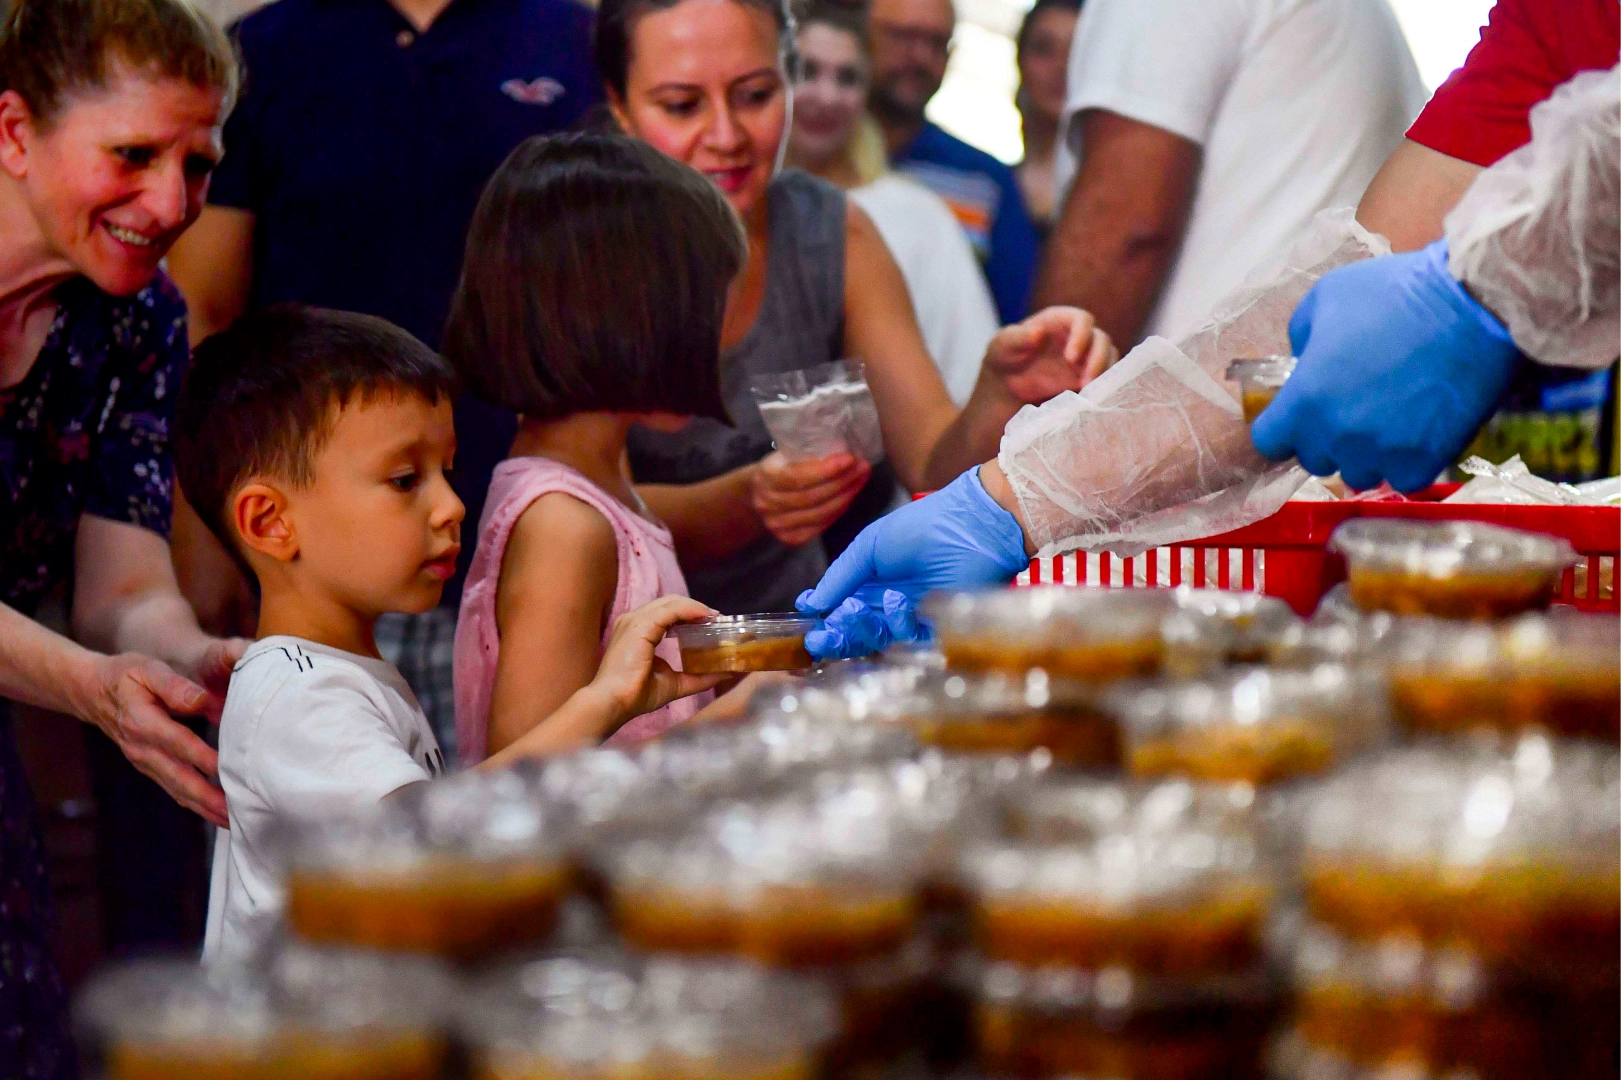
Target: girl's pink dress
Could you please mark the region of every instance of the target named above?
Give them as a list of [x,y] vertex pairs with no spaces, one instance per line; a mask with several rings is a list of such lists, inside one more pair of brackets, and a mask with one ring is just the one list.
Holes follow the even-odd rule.
[[[496,613],[497,592],[505,549],[516,522],[536,498],[561,491],[598,510],[613,527],[618,547],[618,583],[603,642],[605,647],[614,622],[627,612],[667,595],[689,595],[668,530],[641,517],[574,469],[544,457],[518,457],[503,462],[495,470],[479,530],[478,545],[466,580],[454,645],[454,679],[458,758],[467,765],[487,757],[487,727],[500,647]],[[687,720],[712,699],[711,692],[683,699],[629,721],[609,738],[604,745],[625,745],[652,738]],[[655,651],[675,669],[680,670],[680,652],[674,640],[667,638]]]

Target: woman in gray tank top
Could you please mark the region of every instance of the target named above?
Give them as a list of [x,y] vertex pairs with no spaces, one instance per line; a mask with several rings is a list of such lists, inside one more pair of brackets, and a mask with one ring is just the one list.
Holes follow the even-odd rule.
[[865,364],[884,437],[887,462],[902,486],[915,492],[941,485],[995,453],[1003,427],[1019,407],[1080,387],[1115,358],[1114,346],[1084,311],[1054,307],[1002,332],[991,342],[975,393],[960,411],[953,405],[923,343],[901,274],[872,223],[835,187],[798,171],[775,171],[787,125],[791,22],[783,0],[601,0],[595,47],[611,110],[623,130],[711,177],[741,216],[749,235],[749,260],[727,298],[722,343],[722,391],[733,426],[698,418],[675,434],[638,430],[630,442],[631,467],[645,501],[670,526],[694,596],[726,612],[786,610],[826,569],[827,550],[815,540],[831,528],[854,535],[843,518],[862,494],[880,505],[853,513],[865,521],[887,502],[893,483],[846,454],[818,462],[788,463],[774,449],[750,390],[752,378],[858,356]]

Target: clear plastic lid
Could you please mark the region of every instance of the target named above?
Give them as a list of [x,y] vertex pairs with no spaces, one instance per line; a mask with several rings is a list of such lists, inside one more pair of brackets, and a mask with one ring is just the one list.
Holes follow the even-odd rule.
[[1371,941],[1348,938],[1323,925],[1311,922],[1301,932],[1290,959],[1294,985],[1303,994],[1319,993],[1372,1000],[1424,1001],[1457,1013],[1477,1006],[1486,996],[1498,974],[1481,954],[1456,944],[1431,945],[1412,935],[1390,935]]
[[816,627],[820,621],[817,616],[794,613],[761,613],[738,615],[720,615],[697,621],[677,624],[669,631],[683,648],[703,648],[761,640],[800,637]]
[[695,673],[803,670],[812,667],[815,661],[804,648],[804,638],[820,621],[817,617],[792,613],[721,616],[674,626],[670,632],[681,649],[683,670]]
[[1106,697],[1107,707],[1120,720],[1128,768],[1138,776],[1185,775],[1204,780],[1262,784],[1324,773],[1349,756],[1376,743],[1386,731],[1383,686],[1377,680],[1338,664],[1303,670],[1241,668],[1206,679],[1178,682],[1120,684]]
[[289,1043],[306,1042],[364,1044],[391,1036],[424,1036],[437,1039],[443,1030],[455,983],[445,968],[433,960],[403,955],[287,944],[264,967],[208,966],[177,958],[146,958],[109,967],[94,977],[77,1001],[76,1020],[90,1045],[106,1048],[118,1043],[170,1048],[181,1054],[189,1046],[216,1058],[250,1060],[282,1051]]
[[1563,538],[1470,521],[1421,521],[1390,518],[1360,518],[1337,527],[1330,541],[1331,549],[1344,555],[1353,565],[1442,579],[1456,576],[1521,572],[1551,573],[1561,572],[1575,562],[1575,552]]
[[1174,600],[1161,590],[1075,588],[1054,586],[934,594],[924,600],[923,611],[934,627],[949,665],[966,670],[1003,670],[1017,673],[1038,666],[1057,676],[1096,681],[1153,674],[1158,670],[1162,654],[1161,623],[1174,608]]
[[1239,381],[1243,386],[1267,387],[1275,390],[1281,387],[1292,374],[1299,360],[1294,356],[1275,355],[1266,357],[1239,359],[1230,362],[1226,374],[1226,379]]
[[838,1007],[830,987],[814,979],[770,970],[742,961],[658,956],[641,959],[610,949],[544,955],[496,969],[478,981],[460,1007],[458,1029],[491,1075],[598,1076],[808,1076],[818,1051],[836,1036]]
[[1172,674],[1191,675],[1229,664],[1258,663],[1268,660],[1278,648],[1297,639],[1304,624],[1285,601],[1257,593],[1178,587],[1172,591],[1177,608],[1161,624],[1166,652],[1166,667]]

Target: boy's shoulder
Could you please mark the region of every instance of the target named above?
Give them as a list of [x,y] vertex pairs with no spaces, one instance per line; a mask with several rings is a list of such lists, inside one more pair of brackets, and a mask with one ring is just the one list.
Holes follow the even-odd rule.
[[421,713],[416,698],[396,668],[384,661],[359,656],[289,636],[273,636],[254,643],[234,666],[221,723],[221,742],[253,739],[267,712],[295,720],[308,717],[324,703],[372,709],[389,721]]

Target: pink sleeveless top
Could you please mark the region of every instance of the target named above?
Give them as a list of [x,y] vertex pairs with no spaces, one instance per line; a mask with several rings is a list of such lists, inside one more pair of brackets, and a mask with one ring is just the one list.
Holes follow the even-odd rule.
[[[544,457],[517,457],[496,467],[480,524],[477,547],[465,584],[454,645],[454,683],[458,757],[464,764],[473,765],[487,756],[487,728],[500,648],[496,611],[497,593],[505,549],[516,522],[534,501],[546,494],[562,491],[599,511],[613,527],[618,547],[617,590],[602,642],[605,647],[614,622],[625,613],[667,595],[689,595],[668,530],[641,517],[571,467]],[[649,739],[689,719],[713,697],[707,692],[671,703],[666,707],[630,720],[607,740],[605,745],[626,745]],[[672,638],[657,647],[657,655],[680,671],[680,651]]]

